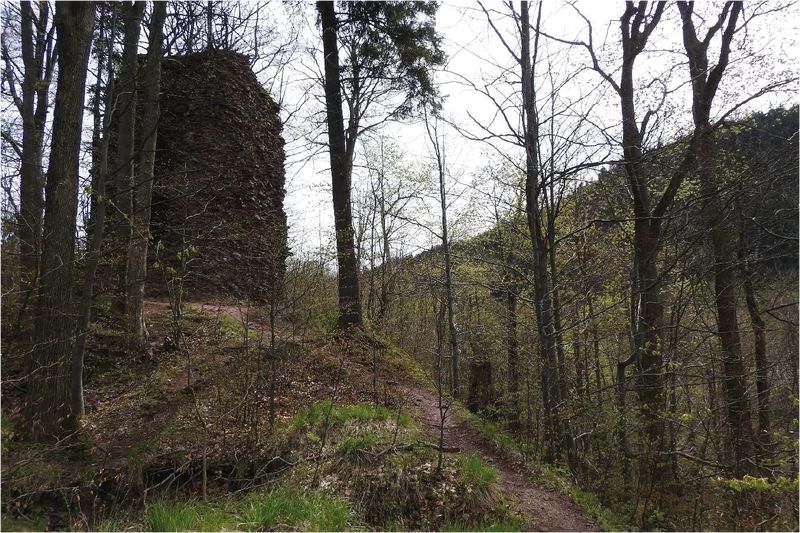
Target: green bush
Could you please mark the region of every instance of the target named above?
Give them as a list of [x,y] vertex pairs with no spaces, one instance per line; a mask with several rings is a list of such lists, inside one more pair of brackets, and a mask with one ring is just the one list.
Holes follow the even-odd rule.
[[0,438],[2,453],[10,452],[14,447],[14,441],[17,434],[17,420],[6,415],[0,416]]

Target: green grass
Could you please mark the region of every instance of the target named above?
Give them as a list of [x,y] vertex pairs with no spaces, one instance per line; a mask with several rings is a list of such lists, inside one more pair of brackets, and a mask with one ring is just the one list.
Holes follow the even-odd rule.
[[[360,422],[365,422],[395,420],[397,417],[388,409],[384,407],[376,407],[364,404],[335,407],[331,408],[330,399],[313,404],[294,416],[290,424],[293,429],[300,429],[306,427],[320,426],[324,424],[327,417],[331,428],[341,426],[352,420]],[[403,412],[398,419],[401,426],[409,425],[411,418]]]
[[47,521],[41,513],[29,514],[25,516],[13,516],[4,512],[0,517],[0,530],[5,531],[45,531],[47,525]]
[[[242,338],[244,333],[244,327],[241,322],[224,313],[211,315],[216,319],[218,315],[219,330],[221,334],[226,337],[237,339],[237,340]],[[249,334],[253,335],[257,333],[253,330],[249,330]]]
[[521,531],[521,525],[519,521],[511,520],[502,520],[500,521],[484,521],[480,522],[473,527],[465,525],[459,522],[447,522],[440,527],[438,531],[447,532],[476,531],[487,532],[517,532]]
[[102,522],[91,530],[99,532],[116,532],[123,531],[126,526],[126,522],[123,520],[115,518],[111,518]]
[[516,459],[520,459],[519,445],[512,435],[508,433],[495,423],[489,421],[470,411],[465,407],[459,404],[454,404],[454,406],[459,413],[473,429],[477,430],[483,437],[490,441],[505,455],[509,458]]
[[462,475],[464,482],[478,489],[485,489],[495,483],[497,476],[496,470],[493,468],[484,464],[479,458],[471,455],[466,455],[461,457],[460,461],[460,465],[462,469]]
[[342,439],[337,446],[337,452],[348,459],[357,459],[363,456],[363,452],[373,449],[377,443],[377,440],[374,434],[370,433],[353,437],[347,437]]
[[[536,465],[535,472],[537,481],[549,489],[562,494],[570,495],[572,501],[582,507],[588,516],[592,516],[604,531],[621,531],[630,529],[627,518],[628,514],[624,515],[602,505],[594,494],[573,486],[566,468],[541,463]],[[497,425],[459,406],[459,411],[473,428],[480,432],[484,437],[493,442],[504,455],[510,458],[521,458],[520,446],[514,438]]]
[[192,502],[188,503],[173,502],[162,500],[149,505],[145,510],[145,524],[149,531],[160,532],[195,531],[221,531],[227,525],[234,516],[219,509],[206,504]]
[[244,526],[253,531],[294,529],[312,531],[343,531],[347,528],[351,515],[350,509],[343,500],[329,495],[314,494],[309,497],[292,493],[282,489],[276,489],[268,494],[255,496],[251,501],[249,508],[244,512]]

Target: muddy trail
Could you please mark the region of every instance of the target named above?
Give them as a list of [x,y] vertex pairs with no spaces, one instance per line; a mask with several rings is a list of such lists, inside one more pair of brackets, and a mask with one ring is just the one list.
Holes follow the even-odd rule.
[[[528,514],[529,522],[523,525],[523,531],[601,531],[599,527],[584,516],[581,509],[570,501],[568,497],[547,490],[538,486],[519,472],[519,468],[492,448],[492,446],[455,411],[450,408],[444,426],[444,446],[457,448],[461,451],[479,456],[486,462],[494,467],[498,473],[498,482],[501,487],[517,497],[520,509]],[[413,404],[425,425],[438,436],[440,427],[440,415],[437,391],[414,384],[405,384],[409,401]]]
[[[585,517],[581,509],[566,496],[540,487],[520,472],[519,467],[492,447],[479,432],[470,426],[458,412],[450,408],[445,422],[444,433],[444,447],[459,448],[459,452],[476,454],[498,471],[498,485],[517,498],[519,509],[527,514],[528,520],[523,526],[523,531],[602,531],[595,523]],[[440,423],[437,391],[403,379],[398,385],[404,390],[405,396],[418,415],[421,422],[438,438]],[[250,313],[238,307],[215,303],[193,302],[189,305],[207,312],[224,314],[258,331],[266,327],[255,313]],[[147,306],[153,309],[169,307],[169,303],[149,301]],[[351,361],[353,370],[364,371],[360,366]]]

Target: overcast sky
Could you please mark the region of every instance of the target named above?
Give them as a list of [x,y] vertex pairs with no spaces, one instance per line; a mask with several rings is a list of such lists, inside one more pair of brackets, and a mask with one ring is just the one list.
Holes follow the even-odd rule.
[[[494,216],[490,194],[497,189],[492,173],[508,171],[521,156],[509,142],[497,141],[490,143],[469,140],[466,136],[484,137],[490,132],[509,135],[508,119],[514,129],[519,127],[519,69],[476,1],[443,2],[436,20],[449,59],[446,69],[435,76],[446,98],[443,116],[459,128],[441,125],[447,148],[449,190],[453,198],[451,218],[457,226],[455,234],[473,234],[489,226]],[[589,57],[584,48],[566,46],[544,38],[540,42],[537,87],[541,117],[548,117],[551,93],[558,118],[553,124],[565,136],[574,136],[591,146],[572,153],[571,158],[608,158],[617,155],[612,141],[619,121],[618,98],[595,72],[586,70]],[[795,5],[779,12],[765,14],[750,21],[748,29],[737,34],[737,45],[716,102],[716,115],[781,76],[798,76],[798,10]],[[656,109],[650,143],[668,142],[691,124],[687,82],[688,70],[683,56],[677,7],[670,4],[645,53],[638,59],[636,72],[639,84],[639,120],[647,108]],[[287,171],[287,208],[292,246],[296,253],[311,253],[319,245],[332,249],[332,212],[327,152],[311,157],[298,139],[286,146],[291,155]],[[561,2],[545,2],[542,15],[542,32],[570,41],[589,40],[588,26],[581,14],[592,23],[592,38],[603,68],[617,79],[619,20],[625,6],[620,2],[577,1],[572,5]],[[287,107],[302,99],[306,108],[287,120],[287,139],[308,125],[309,91],[321,94],[320,88],[311,89],[309,79],[319,68],[320,54],[313,60],[303,52],[291,62],[287,76]],[[395,142],[414,164],[430,164],[431,147],[425,128],[419,121],[387,125],[381,132],[389,142]],[[500,35],[517,54],[520,40],[506,4],[491,0],[483,3]],[[743,110],[765,109],[796,102],[796,83],[789,90],[750,102]],[[300,36],[308,48],[320,47],[319,29],[314,24],[313,4],[307,4]],[[416,230],[405,251],[426,247],[434,242],[435,233]],[[364,179],[364,171],[355,170],[354,181],[357,187]],[[426,224],[435,225],[435,216],[429,204],[427,217]],[[757,6],[762,11],[779,7],[778,1]],[[709,4],[698,4],[697,10],[717,14]],[[505,102],[507,118],[498,113],[496,102]],[[576,127],[580,115],[590,117],[591,123]],[[748,17],[754,13],[756,4],[748,3],[744,9]],[[538,5],[531,4],[531,17],[534,22]],[[590,180],[594,174],[585,172],[580,178]],[[363,151],[357,157],[363,164]]]

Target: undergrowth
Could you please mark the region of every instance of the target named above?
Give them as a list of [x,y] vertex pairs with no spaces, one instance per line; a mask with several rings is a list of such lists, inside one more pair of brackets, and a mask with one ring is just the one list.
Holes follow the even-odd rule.
[[[2,515],[2,530],[68,529],[177,531],[284,530],[337,531],[352,529],[433,530],[459,528],[478,530],[519,530],[519,516],[507,494],[498,489],[495,471],[474,457],[447,453],[441,472],[436,470],[437,456],[423,427],[412,417],[401,398],[384,393],[381,404],[371,404],[372,370],[355,362],[349,347],[335,343],[285,354],[281,362],[281,382],[288,384],[278,391],[278,416],[272,429],[263,421],[257,434],[241,422],[236,402],[224,390],[236,376],[241,361],[259,352],[243,352],[242,325],[235,320],[187,306],[183,311],[185,351],[169,344],[171,329],[169,309],[151,318],[151,355],[139,359],[117,354],[102,362],[99,351],[93,356],[98,363],[88,383],[95,390],[80,451],[55,446],[50,452],[18,441],[14,420],[5,413],[2,418],[3,496],[8,503]],[[76,483],[52,512],[46,493]],[[203,449],[207,449],[208,499],[202,499]],[[396,354],[383,355],[383,361],[410,363]],[[150,503],[142,508],[137,504],[146,489]],[[209,429],[204,432],[196,413],[201,413]],[[95,507],[101,485],[105,500]],[[103,333],[108,343],[113,336],[111,330]],[[31,494],[24,499],[11,496],[18,493]]]

